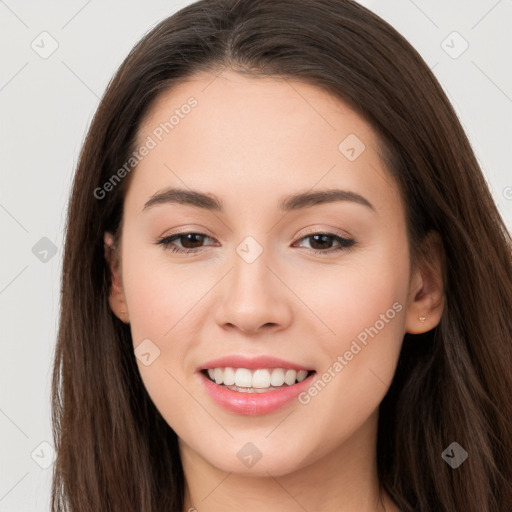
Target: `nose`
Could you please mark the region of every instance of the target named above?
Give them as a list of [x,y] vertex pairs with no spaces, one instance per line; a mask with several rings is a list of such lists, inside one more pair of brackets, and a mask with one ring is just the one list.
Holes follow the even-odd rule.
[[276,332],[287,328],[292,320],[292,305],[293,295],[284,283],[286,278],[275,263],[270,268],[264,251],[255,261],[248,263],[236,254],[233,260],[233,266],[223,280],[223,284],[218,291],[219,302],[215,315],[217,324],[227,330],[239,330],[245,334],[256,334],[262,332]]

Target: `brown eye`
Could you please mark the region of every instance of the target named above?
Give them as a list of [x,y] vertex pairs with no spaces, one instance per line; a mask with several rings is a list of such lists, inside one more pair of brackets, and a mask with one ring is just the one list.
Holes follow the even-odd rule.
[[[193,232],[187,233],[178,233],[161,239],[157,243],[174,252],[181,253],[189,253],[197,252],[202,249],[205,239],[213,240],[203,233]],[[351,248],[356,242],[351,239],[344,238],[332,233],[313,233],[302,238],[299,240],[311,240],[310,245],[310,250],[317,254],[326,254]],[[179,246],[175,243],[179,240]],[[337,242],[337,246],[333,247]]]
[[[187,233],[180,233],[165,237],[157,242],[159,244],[167,248],[173,252],[183,252],[187,253],[191,252],[195,252],[201,248],[205,239],[211,239],[207,235],[195,232],[191,232]],[[175,243],[176,240],[180,241],[181,246]]]
[[[310,239],[310,249],[317,254],[323,254],[335,252],[350,248],[356,244],[354,240],[341,237],[331,233],[314,233],[301,238],[301,240],[305,240]],[[332,245],[337,241],[338,246],[333,248]]]

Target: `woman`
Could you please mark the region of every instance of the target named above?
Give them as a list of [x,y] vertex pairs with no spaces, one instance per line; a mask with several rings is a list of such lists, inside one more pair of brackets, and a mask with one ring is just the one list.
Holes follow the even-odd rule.
[[69,207],[62,284],[62,306],[53,380],[53,417],[57,454],[53,485],[53,510],[196,511],[226,510],[421,511],[503,512],[512,508],[512,341],[512,244],[463,129],[436,79],[416,51],[388,24],[355,2],[327,0],[200,0],[160,23],[135,46],[112,80],[98,108],[80,156]]

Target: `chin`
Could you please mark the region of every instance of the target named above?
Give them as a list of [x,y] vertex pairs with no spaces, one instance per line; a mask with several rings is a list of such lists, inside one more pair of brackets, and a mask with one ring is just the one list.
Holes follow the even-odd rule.
[[[268,433],[262,433],[260,437],[247,435],[226,440],[225,436],[216,443],[211,438],[205,447],[201,443],[192,448],[197,454],[211,465],[222,471],[239,475],[256,477],[281,476],[297,471],[306,465],[307,453],[305,453],[304,438],[285,441],[277,436],[274,441],[267,438]],[[294,445],[299,445],[301,448],[300,453]]]

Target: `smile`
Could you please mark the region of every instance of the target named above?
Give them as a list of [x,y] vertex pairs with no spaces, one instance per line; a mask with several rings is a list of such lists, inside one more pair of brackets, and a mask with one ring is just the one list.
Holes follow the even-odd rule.
[[301,382],[309,376],[313,371],[289,369],[290,368],[269,368],[255,369],[226,367],[224,368],[217,367],[202,371],[210,380],[218,385],[237,392],[256,393],[262,393],[270,391],[274,391],[286,386],[290,386]]
[[295,398],[313,383],[317,372],[309,367],[279,358],[268,356],[249,357],[240,355],[231,355],[206,362],[201,366],[197,368],[197,374],[209,398],[214,403],[226,411],[233,413],[245,415],[258,415],[267,414],[298,402]]

